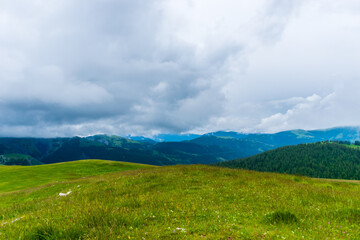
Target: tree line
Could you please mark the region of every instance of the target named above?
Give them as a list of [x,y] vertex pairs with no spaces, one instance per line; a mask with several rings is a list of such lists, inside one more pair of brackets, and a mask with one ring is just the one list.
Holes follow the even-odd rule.
[[287,146],[265,152],[251,157],[218,163],[213,165],[235,168],[240,168],[261,171],[296,174],[313,177],[325,178],[348,179],[360,179],[360,150],[356,148],[346,147],[347,143],[343,143],[331,141],[324,141],[324,142],[301,144],[294,146]]

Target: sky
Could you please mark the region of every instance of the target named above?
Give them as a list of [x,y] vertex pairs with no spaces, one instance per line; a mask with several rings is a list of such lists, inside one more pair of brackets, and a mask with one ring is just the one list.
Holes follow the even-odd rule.
[[222,130],[245,132],[275,132],[292,129],[320,129],[338,126],[360,126],[360,0],[221,0],[32,0],[0,0],[0,136],[36,137],[86,136],[96,134],[136,135],[149,136],[161,133],[204,133]]

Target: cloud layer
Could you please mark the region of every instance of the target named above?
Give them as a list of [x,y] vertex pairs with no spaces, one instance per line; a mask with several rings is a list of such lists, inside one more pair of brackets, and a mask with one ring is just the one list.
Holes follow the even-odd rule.
[[355,105],[360,99],[360,43],[360,3],[354,0],[334,1],[306,1],[260,0],[256,1],[232,0],[217,1],[213,0],[152,0],[123,0],[35,1],[15,0],[0,2],[0,136],[67,136],[103,133],[125,135],[150,135],[163,132],[176,133],[193,132],[200,133],[219,130],[252,131],[270,132],[296,128],[324,128],[339,125],[359,125],[360,114]]

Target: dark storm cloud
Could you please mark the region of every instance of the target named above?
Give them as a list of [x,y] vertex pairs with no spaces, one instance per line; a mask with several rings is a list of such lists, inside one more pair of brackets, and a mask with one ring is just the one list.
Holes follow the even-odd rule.
[[[175,122],[187,116],[173,116],[173,114],[188,114],[187,100],[198,98],[201,93],[209,88],[209,83],[198,83],[198,79],[210,77],[217,68],[207,66],[221,64],[228,55],[229,47],[211,53],[205,62],[194,63],[194,49],[192,45],[170,41],[163,46],[161,38],[168,38],[167,33],[161,32],[163,20],[162,16],[161,1],[97,1],[62,1],[52,5],[43,0],[33,4],[25,1],[15,1],[3,5],[3,26],[10,23],[15,29],[5,28],[4,32],[10,34],[4,37],[2,47],[6,53],[1,66],[3,76],[0,107],[7,116],[0,121],[3,126],[27,126],[36,128],[40,125],[56,126],[81,124],[88,125],[100,120],[108,119],[114,125],[130,125],[127,129],[114,129],[118,131],[131,131],[131,125],[173,131],[184,131],[195,125],[201,124],[207,117],[188,120],[183,124]],[[92,133],[85,130],[83,134]]]

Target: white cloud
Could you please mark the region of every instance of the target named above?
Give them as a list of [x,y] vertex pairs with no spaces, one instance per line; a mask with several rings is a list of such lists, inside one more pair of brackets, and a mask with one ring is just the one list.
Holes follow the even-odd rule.
[[[298,127],[299,121],[302,125],[302,128],[308,128],[314,125],[317,120],[319,116],[316,113],[326,108],[329,102],[334,94],[329,95],[324,99],[316,94],[312,94],[314,95],[304,98],[296,98],[297,102],[293,107],[289,109],[284,113],[277,113],[265,118],[261,120],[261,123],[257,126],[260,130],[272,132],[276,132],[289,129],[293,129]],[[292,99],[280,101],[280,102],[285,103],[294,102],[293,97]]]

